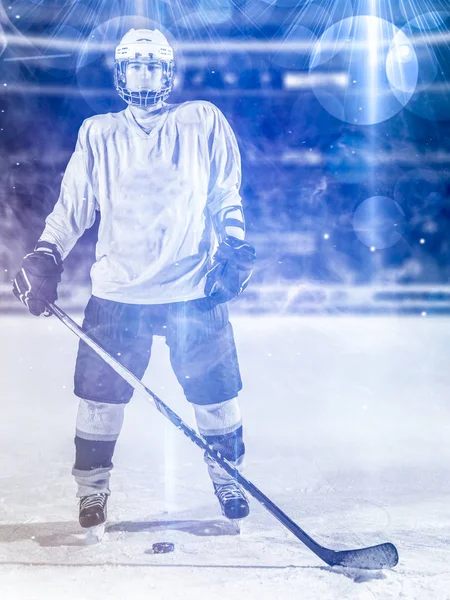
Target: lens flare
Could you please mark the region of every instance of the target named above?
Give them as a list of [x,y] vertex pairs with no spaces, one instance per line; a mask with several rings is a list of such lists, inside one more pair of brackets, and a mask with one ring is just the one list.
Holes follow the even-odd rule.
[[407,35],[390,22],[374,16],[364,15],[345,19],[331,26],[322,34],[313,51],[310,63],[310,73],[314,75],[335,72],[348,74],[347,85],[330,82],[329,86],[316,85],[312,78],[312,87],[317,98],[324,108],[334,116],[342,121],[362,125],[370,125],[382,122],[397,114],[408,102],[414,92],[417,81],[418,66],[414,49]]

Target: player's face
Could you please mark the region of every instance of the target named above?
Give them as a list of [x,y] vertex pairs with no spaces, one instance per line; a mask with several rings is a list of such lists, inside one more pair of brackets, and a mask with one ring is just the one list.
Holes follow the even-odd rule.
[[162,68],[161,64],[157,62],[151,63],[147,63],[135,61],[127,64],[126,71],[126,85],[129,90],[138,92],[143,90],[150,91],[156,91],[160,89],[162,84]]

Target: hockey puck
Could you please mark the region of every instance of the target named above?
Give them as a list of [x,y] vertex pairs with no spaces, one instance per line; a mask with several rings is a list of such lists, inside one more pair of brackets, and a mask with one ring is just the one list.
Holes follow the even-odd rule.
[[157,542],[159,543],[154,543],[152,546],[152,553],[155,554],[159,554],[168,553],[174,551],[174,543],[168,542]]

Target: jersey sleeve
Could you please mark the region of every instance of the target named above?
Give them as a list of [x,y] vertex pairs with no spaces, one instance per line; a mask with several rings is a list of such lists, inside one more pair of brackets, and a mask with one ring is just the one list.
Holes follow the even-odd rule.
[[92,189],[87,168],[87,129],[84,122],[80,129],[76,146],[65,171],[58,200],[53,210],[46,219],[46,224],[40,240],[55,244],[63,259],[66,257],[84,231],[94,225],[97,202]]
[[239,192],[241,183],[241,160],[238,145],[233,130],[219,109],[213,106],[212,115],[212,125],[209,137],[210,169],[210,176],[208,190],[208,206],[211,216],[217,215],[222,210],[232,206],[242,207],[242,200]]

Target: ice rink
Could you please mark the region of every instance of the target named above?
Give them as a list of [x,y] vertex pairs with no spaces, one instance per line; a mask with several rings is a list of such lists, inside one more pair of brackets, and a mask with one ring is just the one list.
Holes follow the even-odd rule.
[[[244,384],[241,400],[247,449],[246,475],[317,541],[336,550],[393,541],[399,550],[400,561],[396,569],[379,572],[359,572],[327,567],[255,501],[238,537],[221,517],[200,450],[141,397],[135,396],[127,409],[124,428],[116,449],[107,535],[99,545],[86,545],[77,521],[75,486],[70,473],[73,459],[73,439],[77,401],[72,392],[72,375],[77,346],[77,338],[56,319],[23,316],[1,316],[2,352],[0,443],[0,600],[182,599],[329,600],[450,599],[450,319],[439,317],[233,317]],[[171,372],[164,340],[156,337],[151,364],[143,380],[191,425],[194,416]],[[157,540],[175,542],[174,553],[154,556],[147,551]]]

